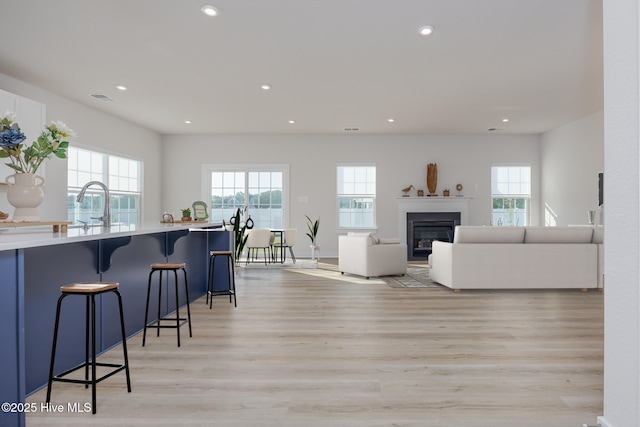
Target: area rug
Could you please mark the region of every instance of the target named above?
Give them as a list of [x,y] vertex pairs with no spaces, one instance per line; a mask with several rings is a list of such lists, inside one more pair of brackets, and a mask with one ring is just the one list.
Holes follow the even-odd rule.
[[[429,276],[429,268],[422,265],[409,265],[407,268],[407,274],[404,276],[387,276],[375,279],[381,279],[389,286],[395,288],[442,288],[443,286],[431,280]],[[337,271],[337,265],[333,264],[318,262],[318,269],[322,269],[332,271]]]
[[429,274],[429,267],[408,267],[407,272],[405,276],[396,276],[385,278],[388,285],[395,288],[442,288],[442,285],[439,284],[430,279]]

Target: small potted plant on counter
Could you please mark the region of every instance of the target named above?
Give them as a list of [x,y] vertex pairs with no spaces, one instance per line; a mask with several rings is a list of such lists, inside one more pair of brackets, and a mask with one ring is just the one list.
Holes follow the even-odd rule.
[[191,221],[191,209],[189,208],[184,208],[186,209],[181,209],[182,213],[182,221]]

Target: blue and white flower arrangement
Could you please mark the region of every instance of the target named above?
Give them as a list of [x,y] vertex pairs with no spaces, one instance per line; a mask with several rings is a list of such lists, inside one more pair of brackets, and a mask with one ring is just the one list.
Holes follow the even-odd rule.
[[15,120],[15,114],[10,111],[0,116],[0,158],[8,158],[11,162],[6,164],[18,173],[30,173],[35,174],[42,163],[53,155],[59,158],[66,158],[66,150],[69,145],[67,138],[76,136],[75,132],[60,121],[55,121],[46,126],[36,141],[29,146],[22,144],[26,137]]

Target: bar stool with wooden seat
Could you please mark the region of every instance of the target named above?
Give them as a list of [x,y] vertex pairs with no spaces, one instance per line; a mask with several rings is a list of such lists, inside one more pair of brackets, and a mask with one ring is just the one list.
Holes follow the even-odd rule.
[[[143,338],[142,346],[145,346],[147,328],[156,328],[157,332],[157,336],[159,336],[161,328],[175,328],[177,331],[177,346],[180,347],[180,327],[188,322],[189,330],[189,336],[192,337],[191,318],[190,313],[187,275],[185,267],[186,263],[156,263],[151,265],[151,269],[148,280],[148,288],[146,302]],[[175,293],[176,306],[175,317],[161,316],[162,288],[162,276],[165,271],[173,271],[174,275]],[[156,320],[148,322],[148,316],[152,277],[155,272],[159,272],[158,303],[158,310]],[[177,270],[182,270],[184,277],[184,283],[186,299],[187,318],[181,318],[179,311],[179,291]]]
[[[230,304],[233,296],[234,307],[237,307],[235,288],[235,275],[233,255],[233,251],[210,251],[209,269],[209,273],[207,293],[206,303],[208,303],[211,310],[213,302],[213,296],[220,295],[229,295]],[[220,256],[221,257],[226,257],[227,261],[228,275],[228,285],[227,289],[217,290],[214,289],[214,275],[215,259]]]
[[[80,282],[61,286],[62,295],[58,298],[55,321],[53,341],[47,390],[46,403],[50,403],[52,385],[53,381],[84,384],[86,389],[90,384],[92,388],[92,413],[96,414],[96,384],[120,371],[125,370],[128,392],[131,392],[131,385],[127,350],[122,300],[121,295],[118,290],[119,284],[115,282]],[[86,323],[85,346],[85,359],[84,363],[55,376],[53,374],[54,368],[62,300],[71,295],[86,296]],[[96,311],[95,296],[110,292],[115,293],[118,299],[123,352],[124,360],[122,364],[100,363],[96,361]],[[65,378],[68,374],[85,367],[85,380]],[[96,377],[96,367],[109,367],[113,369],[99,378]],[[89,376],[89,366],[91,366],[91,376]]]

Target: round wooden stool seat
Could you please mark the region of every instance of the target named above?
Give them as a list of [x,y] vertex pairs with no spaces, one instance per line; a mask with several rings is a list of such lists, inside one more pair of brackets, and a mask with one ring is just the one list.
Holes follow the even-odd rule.
[[113,290],[119,288],[119,283],[115,282],[81,282],[65,285],[60,287],[61,292],[65,293],[84,294],[92,294],[104,292]]
[[154,263],[156,264],[151,264],[151,269],[160,270],[171,270],[185,268],[186,264],[187,263]]
[[233,255],[233,252],[231,251],[210,251],[210,255],[219,256],[225,256],[223,255],[229,256]]

